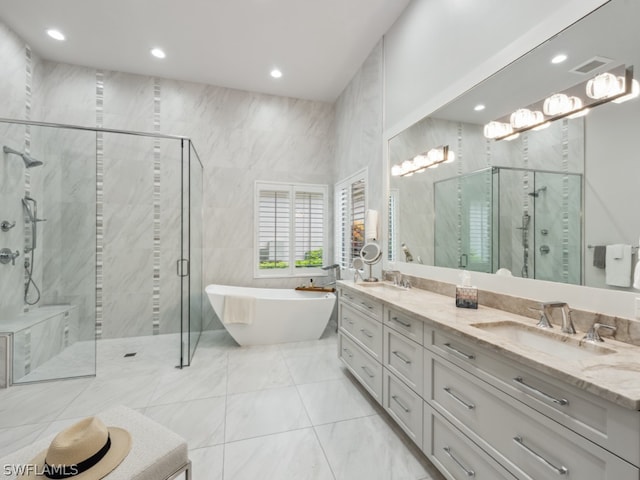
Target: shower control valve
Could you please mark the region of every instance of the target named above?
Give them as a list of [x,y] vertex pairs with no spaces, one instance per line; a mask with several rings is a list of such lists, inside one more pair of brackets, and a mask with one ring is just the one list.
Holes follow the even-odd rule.
[[0,229],[4,232],[8,232],[8,231],[16,226],[16,222],[10,223],[9,221],[5,220],[3,220],[0,224]]
[[14,267],[15,265],[15,260],[20,254],[20,253],[17,249],[14,253],[8,248],[4,248],[0,249],[0,263],[3,264],[8,264],[10,261]]

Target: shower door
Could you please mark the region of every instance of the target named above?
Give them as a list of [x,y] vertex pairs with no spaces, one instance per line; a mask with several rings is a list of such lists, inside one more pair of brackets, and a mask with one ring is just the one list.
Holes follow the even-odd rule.
[[467,269],[473,271],[492,272],[494,215],[492,207],[493,203],[493,176],[491,168],[436,182],[434,186],[435,206],[435,266]]
[[535,172],[533,192],[530,196],[533,204],[534,232],[534,247],[533,252],[535,279],[546,280],[574,284],[581,284],[581,201],[582,197],[581,186],[581,175],[545,172]]
[[0,123],[0,136],[4,146],[16,152],[3,155],[0,165],[0,217],[12,226],[1,233],[2,246],[14,251],[15,261],[0,266],[0,334],[10,339],[10,381],[15,384],[96,375],[96,339],[95,335],[97,266],[96,261],[96,244],[98,234],[96,188],[97,181],[96,132],[79,129],[17,121]]
[[203,306],[204,296],[203,273],[203,218],[202,214],[203,198],[203,167],[199,157],[191,141],[182,140],[182,172],[181,257],[178,261],[177,270],[181,280],[181,344],[180,367],[190,366],[203,326]]

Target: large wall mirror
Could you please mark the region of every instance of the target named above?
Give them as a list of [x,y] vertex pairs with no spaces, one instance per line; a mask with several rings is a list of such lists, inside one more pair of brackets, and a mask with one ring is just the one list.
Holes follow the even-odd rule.
[[[390,170],[389,215],[388,261],[440,266],[603,288],[630,289],[640,235],[640,98],[628,99],[635,87],[632,76],[640,77],[640,33],[635,24],[640,16],[640,1],[612,0],[445,106],[390,139],[388,146]],[[518,135],[506,131],[495,133],[488,124],[496,121],[504,125],[512,123]],[[455,155],[452,162],[444,162],[442,148]]]

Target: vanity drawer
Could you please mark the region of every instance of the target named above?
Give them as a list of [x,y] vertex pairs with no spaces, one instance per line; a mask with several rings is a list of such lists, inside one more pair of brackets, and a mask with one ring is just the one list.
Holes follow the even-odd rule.
[[471,478],[479,480],[512,480],[516,478],[501,466],[449,422],[436,412],[425,402],[424,407],[424,440],[423,451],[439,470],[444,474],[446,478],[459,480]]
[[339,357],[351,372],[360,382],[378,403],[382,404],[383,370],[382,366],[363,351],[352,340],[342,333],[339,336]]
[[433,379],[428,399],[436,410],[441,413],[517,477],[535,480],[559,477],[567,478],[615,480],[638,479],[639,469],[634,466],[493,387],[435,355],[429,355]]
[[420,320],[399,312],[391,308],[385,306],[384,313],[384,324],[401,333],[416,342],[422,345],[423,343],[423,334],[424,322]]
[[340,298],[341,302],[365,313],[380,322],[382,322],[383,308],[383,304],[364,295],[344,288],[342,288]]
[[389,414],[418,446],[422,448],[423,432],[423,402],[422,398],[408,387],[393,374],[386,369],[383,369],[383,406]]
[[423,347],[417,343],[407,338],[386,326],[383,327],[384,340],[383,350],[384,358],[384,365],[387,369],[395,374],[419,395],[422,395],[423,385]]
[[340,328],[348,334],[363,348],[379,362],[382,363],[383,325],[348,305],[342,305],[339,322]]
[[534,409],[576,432],[639,467],[640,464],[640,412],[626,409],[588,392],[536,371],[515,361],[506,361],[494,353],[455,336],[425,328],[425,344],[434,352]]

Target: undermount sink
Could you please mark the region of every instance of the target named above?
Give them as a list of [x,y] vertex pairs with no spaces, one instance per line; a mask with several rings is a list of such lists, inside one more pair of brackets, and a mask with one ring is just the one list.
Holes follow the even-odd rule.
[[373,287],[386,288],[396,290],[407,290],[407,288],[384,281],[370,282],[363,281],[355,283],[356,285],[366,287]]
[[478,323],[470,325],[476,328],[481,329],[508,341],[534,349],[556,357],[568,360],[580,360],[592,358],[596,356],[611,354],[617,351],[606,347],[581,340],[582,336],[578,333],[572,336],[555,331],[510,321],[487,323]]

